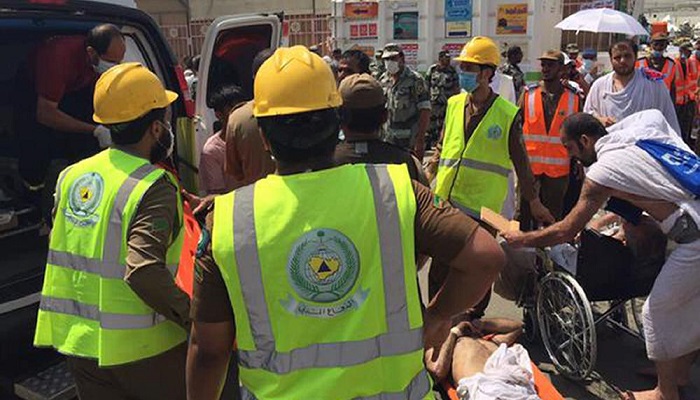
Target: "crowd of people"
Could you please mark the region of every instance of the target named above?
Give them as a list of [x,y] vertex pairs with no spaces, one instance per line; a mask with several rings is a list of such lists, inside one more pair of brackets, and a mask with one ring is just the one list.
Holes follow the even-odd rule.
[[[552,48],[538,57],[542,80],[527,85],[519,65],[524,53],[517,47],[508,48],[504,64],[499,46],[489,37],[473,37],[454,60],[444,51],[425,77],[408,67],[402,46],[389,43],[372,60],[360,50],[335,51],[323,58],[318,48],[295,47],[263,50],[253,59],[254,99],[247,99],[237,85],[221,85],[208,97],[219,126],[204,146],[199,167],[200,191],[196,196],[181,190],[175,175],[159,165],[172,156],[174,140],[168,108],[178,95],[165,89],[154,73],[138,63],[123,63],[123,36],[109,26],[100,26],[88,35],[88,59],[93,66],[106,65],[95,75],[93,124],[75,125],[93,136],[106,149],[63,170],[57,183],[46,273],[34,344],[54,348],[66,355],[81,399],[218,399],[223,392],[232,398],[429,398],[433,379],[452,378],[462,399],[476,399],[492,357],[528,360],[524,349],[511,346],[521,330],[520,322],[483,319],[493,283],[507,264],[495,229],[480,218],[483,207],[504,214],[516,187],[522,231],[500,231],[510,247],[543,247],[574,239],[610,197],[620,198],[648,214],[677,246],[668,258],[643,310],[648,357],[656,363],[659,385],[651,391],[625,394],[630,399],[676,400],[700,345],[700,325],[691,313],[700,308],[700,296],[693,286],[700,271],[700,204],[693,189],[669,170],[693,165],[688,117],[692,122],[700,51],[672,61],[663,54],[668,37],[652,36],[653,54],[638,61],[637,44],[627,39],[615,43],[609,49],[613,72],[605,75],[595,52],[568,45],[565,53]],[[174,281],[185,237],[183,196],[205,218],[196,253],[192,299]],[[430,257],[429,297],[422,300],[415,275]],[[538,396],[526,378],[501,390],[526,396]],[[493,89],[495,81],[512,83],[513,101]],[[687,162],[662,161],[666,145]],[[55,121],[72,122],[53,111]],[[56,96],[39,93],[55,105]],[[425,150],[435,148],[424,164]]]

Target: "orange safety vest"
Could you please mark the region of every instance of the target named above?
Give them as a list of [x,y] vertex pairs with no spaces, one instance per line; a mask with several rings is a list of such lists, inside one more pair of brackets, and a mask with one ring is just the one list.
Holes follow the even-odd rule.
[[697,57],[693,53],[687,62],[687,76],[686,78],[687,82],[686,86],[688,93],[688,98],[692,101],[696,101],[696,94],[698,87],[698,78],[700,78],[699,72],[700,62]]
[[[666,58],[661,72],[663,76],[663,81],[670,93],[675,82],[676,91],[674,100],[676,104],[685,104],[685,97],[686,91],[684,87],[684,82],[682,76],[682,70],[679,65],[669,58]],[[651,64],[646,57],[637,60],[636,65],[637,68],[651,68]]]
[[580,98],[574,91],[564,88],[548,132],[546,128],[542,95],[542,88],[538,86],[534,88],[530,86],[525,93],[524,104],[524,117],[523,134],[532,169],[534,175],[544,175],[554,178],[568,176],[570,163],[567,151],[560,139],[560,129],[563,122],[566,118],[579,110]]

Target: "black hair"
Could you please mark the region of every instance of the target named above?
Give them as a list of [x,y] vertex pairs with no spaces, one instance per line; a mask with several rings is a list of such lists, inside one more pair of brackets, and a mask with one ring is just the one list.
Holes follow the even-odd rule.
[[234,106],[246,100],[241,87],[233,84],[228,84],[220,87],[207,99],[207,106],[218,112],[222,112],[225,108]]
[[361,109],[355,108],[341,107],[340,112],[341,123],[349,129],[355,132],[368,134],[377,132],[382,127],[386,113],[386,105],[380,105],[374,107]]
[[358,68],[360,69],[359,73],[369,73],[370,71],[369,67],[371,62],[369,56],[361,50],[353,49],[345,51],[342,55],[342,59],[347,60],[353,59],[356,60]]
[[86,45],[93,48],[100,56],[106,53],[113,39],[118,38],[123,38],[123,34],[118,27],[112,24],[103,24],[95,27],[88,32],[86,39]]
[[252,63],[252,74],[253,78],[256,76],[258,71],[264,62],[274,54],[274,49],[266,48],[257,53]]
[[636,59],[638,52],[638,48],[637,44],[633,41],[629,39],[624,39],[617,41],[611,45],[608,51],[609,54],[612,59],[612,51],[617,48],[621,46],[626,46],[630,48],[633,52]]
[[137,143],[141,140],[149,126],[155,121],[163,121],[166,114],[166,108],[161,108],[157,109],[153,109],[143,116],[129,122],[107,125],[110,130],[113,143],[119,145],[129,145]]
[[340,127],[340,122],[337,109],[326,109],[289,115],[256,118],[258,123],[270,145],[272,155],[281,162],[292,163],[297,163],[324,156],[332,156],[338,141],[338,135]]
[[562,128],[563,131],[569,139],[574,139],[577,143],[584,134],[591,137],[599,138],[606,135],[607,132],[604,126],[597,118],[592,115],[587,113],[580,112],[571,115],[563,121]]
[[522,50],[520,46],[514,45],[512,46],[510,46],[507,50],[506,55],[508,58],[513,57],[517,54],[519,53],[522,54]]
[[334,55],[340,55],[342,54],[342,50],[339,48],[337,48],[332,51],[333,56]]
[[199,55],[192,57],[192,70],[196,72],[199,70],[199,66],[201,61],[201,56]]

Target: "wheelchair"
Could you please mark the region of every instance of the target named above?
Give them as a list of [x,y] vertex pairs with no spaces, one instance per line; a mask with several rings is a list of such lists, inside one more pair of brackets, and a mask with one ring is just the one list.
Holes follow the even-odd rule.
[[597,338],[596,327],[603,323],[643,340],[643,332],[641,313],[644,299],[650,292],[654,282],[665,260],[663,255],[655,259],[636,260],[629,249],[622,242],[588,229],[582,232],[577,247],[575,274],[553,262],[547,250],[537,249],[536,265],[533,275],[524,286],[517,302],[523,309],[526,340],[535,341],[538,333],[549,357],[557,370],[563,375],[575,380],[585,380],[594,369],[597,357]]

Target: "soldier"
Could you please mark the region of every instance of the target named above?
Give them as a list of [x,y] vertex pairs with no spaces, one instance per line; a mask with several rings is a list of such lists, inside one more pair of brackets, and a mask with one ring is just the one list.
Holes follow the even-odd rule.
[[391,43],[384,47],[382,58],[385,63],[386,70],[380,81],[386,94],[389,113],[389,119],[386,131],[386,137],[387,141],[409,150],[413,150],[419,160],[423,158],[425,147],[425,136],[430,120],[430,98],[425,81],[421,75],[406,66],[403,50],[399,44]]
[[434,64],[429,68],[427,76],[427,81],[430,94],[431,110],[431,116],[428,143],[428,149],[437,141],[443,126],[447,103],[447,99],[453,95],[459,93],[458,75],[454,67],[450,65],[451,59],[448,51],[440,51],[438,59],[438,63]]
[[379,80],[386,70],[382,56],[383,52],[381,49],[376,51],[375,56],[375,60],[370,64],[370,68],[371,74],[375,79]]
[[523,59],[523,54],[522,49],[518,46],[514,45],[514,46],[509,47],[506,53],[507,61],[499,69],[502,74],[510,76],[513,78],[513,82],[516,98],[519,98],[522,93],[525,86],[525,82],[524,73],[519,66]]

